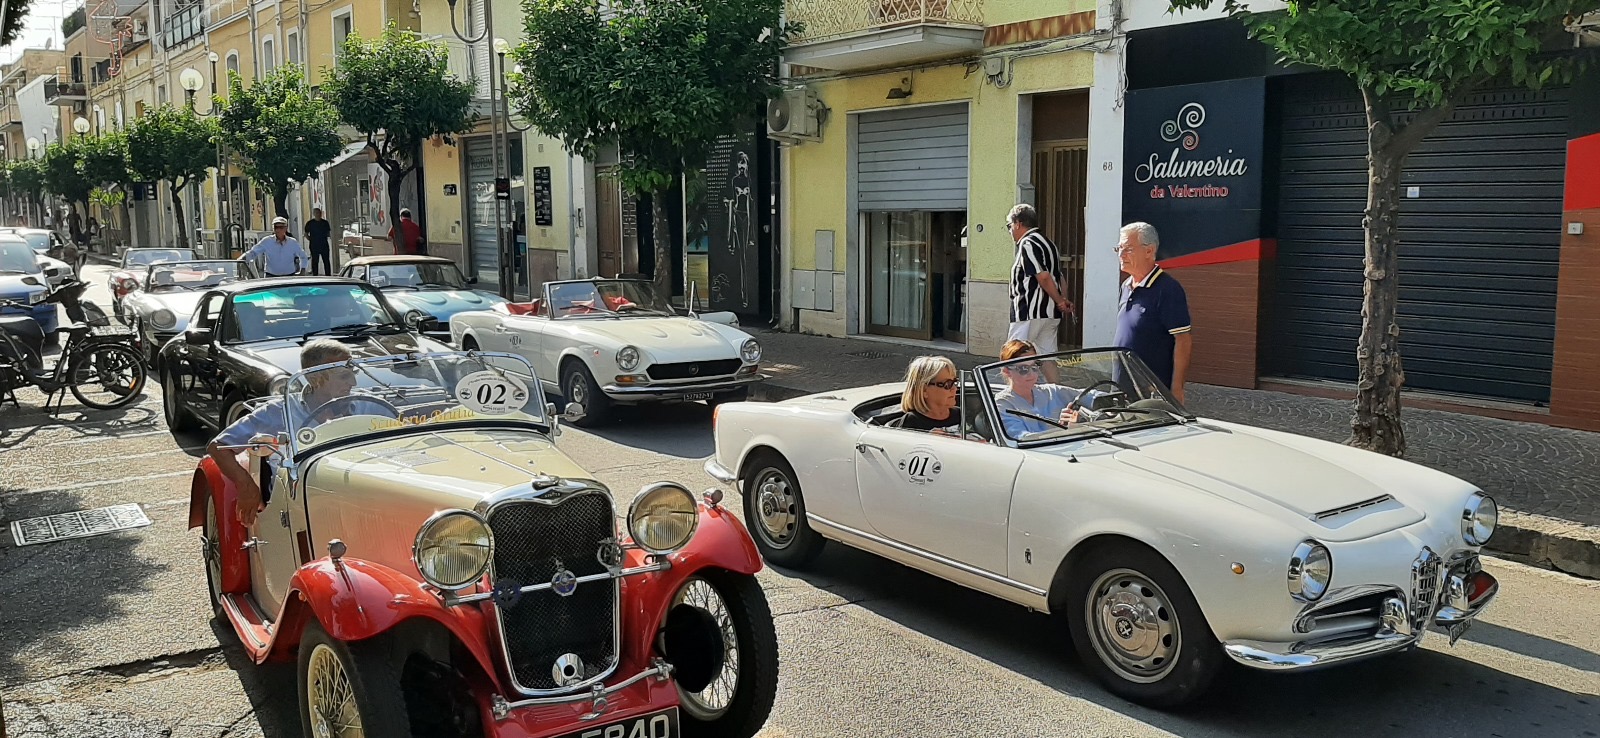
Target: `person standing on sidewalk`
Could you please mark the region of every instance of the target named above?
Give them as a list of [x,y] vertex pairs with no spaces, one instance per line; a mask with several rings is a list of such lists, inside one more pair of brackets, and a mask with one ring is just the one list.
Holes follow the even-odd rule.
[[264,260],[264,273],[270,277],[298,275],[308,260],[306,253],[297,240],[288,235],[288,220],[283,217],[276,217],[273,221],[274,234],[264,238],[240,257],[239,261],[249,261],[259,258]]
[[394,246],[394,253],[398,255],[424,255],[424,241],[421,231],[420,225],[413,220],[411,211],[406,208],[400,210],[400,218],[389,231],[389,237]]
[[[1035,347],[1038,354],[1045,355],[1058,351],[1059,324],[1064,315],[1075,312],[1075,305],[1064,296],[1059,249],[1038,229],[1038,214],[1030,204],[1018,204],[1008,213],[1007,228],[1018,246],[1010,282],[1011,300],[1008,340],[1025,341]],[[1054,362],[1044,362],[1044,377],[1051,382],[1057,381]]]
[[310,251],[311,271],[312,276],[318,274],[318,264],[320,260],[322,267],[321,274],[331,276],[331,245],[330,241],[331,231],[331,225],[324,217],[322,208],[313,208],[312,217],[304,226],[304,231]]
[[1184,384],[1192,350],[1191,320],[1185,291],[1179,282],[1163,270],[1155,261],[1160,239],[1156,229],[1148,223],[1136,222],[1124,226],[1116,249],[1122,271],[1129,276],[1122,286],[1114,345],[1132,351],[1167,385],[1178,402],[1184,401]]

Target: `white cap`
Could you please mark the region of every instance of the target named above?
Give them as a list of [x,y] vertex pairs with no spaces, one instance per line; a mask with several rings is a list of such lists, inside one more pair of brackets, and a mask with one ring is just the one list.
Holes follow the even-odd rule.
[[275,217],[272,222],[272,226],[276,227],[280,225],[287,226],[289,221],[283,217]]

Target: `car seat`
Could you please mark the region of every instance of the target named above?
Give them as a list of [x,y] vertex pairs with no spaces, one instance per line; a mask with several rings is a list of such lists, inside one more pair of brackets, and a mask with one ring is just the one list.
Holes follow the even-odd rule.
[[263,306],[252,303],[234,303],[234,318],[229,331],[231,340],[246,341],[251,341],[264,339],[269,335],[266,324],[266,311]]

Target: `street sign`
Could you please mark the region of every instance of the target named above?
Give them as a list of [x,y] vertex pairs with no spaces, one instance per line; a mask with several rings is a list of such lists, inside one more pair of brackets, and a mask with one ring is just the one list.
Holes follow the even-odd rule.
[[445,196],[456,196],[458,193],[458,188],[456,184],[443,184],[443,191]]
[[509,200],[511,187],[509,178],[497,177],[494,181],[495,198],[499,200]]

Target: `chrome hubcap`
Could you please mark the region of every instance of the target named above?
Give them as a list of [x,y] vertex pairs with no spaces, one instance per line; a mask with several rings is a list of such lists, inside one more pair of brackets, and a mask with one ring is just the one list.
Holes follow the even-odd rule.
[[685,604],[708,613],[714,618],[722,635],[724,658],[721,670],[702,691],[693,693],[680,689],[684,709],[698,720],[709,721],[719,718],[727,712],[736,694],[739,681],[740,655],[737,634],[727,604],[715,588],[703,579],[696,578],[687,583],[680,591],[673,604]]
[[761,476],[756,489],[756,505],[763,535],[775,548],[782,548],[788,545],[793,537],[797,522],[797,503],[791,485],[783,474],[775,470],[770,470]]
[[581,376],[574,374],[569,381],[569,386],[567,394],[567,398],[569,402],[587,405],[587,389],[586,384]]
[[1085,620],[1090,631],[1090,640],[1101,660],[1129,681],[1144,683],[1159,681],[1173,670],[1181,647],[1180,633],[1176,614],[1164,592],[1144,575],[1130,569],[1118,569],[1104,573],[1094,584],[1085,605]]
[[309,658],[306,685],[313,735],[317,738],[364,738],[364,732],[350,681],[336,653],[326,644],[318,644]]

